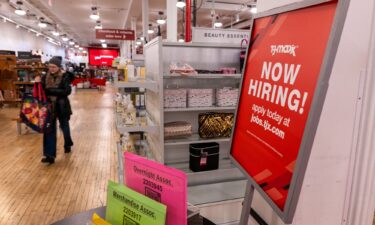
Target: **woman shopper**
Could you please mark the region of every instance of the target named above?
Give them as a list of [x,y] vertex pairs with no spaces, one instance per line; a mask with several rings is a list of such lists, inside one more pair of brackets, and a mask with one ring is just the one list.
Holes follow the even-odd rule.
[[53,117],[51,125],[51,132],[44,134],[43,141],[43,152],[44,158],[40,161],[43,163],[47,163],[52,164],[55,162],[56,154],[56,150],[57,140],[56,133],[57,129],[56,124],[56,120],[58,119],[63,133],[64,139],[64,145],[65,153],[70,153],[73,142],[70,133],[69,121],[72,114],[70,103],[68,97],[71,93],[71,80],[72,76],[70,73],[64,72],[61,68],[62,58],[54,56],[49,62],[47,75],[41,78],[39,77],[35,79],[37,82],[41,81],[47,97],[52,104],[52,113]]

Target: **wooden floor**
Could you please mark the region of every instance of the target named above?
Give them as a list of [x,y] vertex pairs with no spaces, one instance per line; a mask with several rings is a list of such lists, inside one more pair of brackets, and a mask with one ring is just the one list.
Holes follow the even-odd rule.
[[42,135],[33,133],[17,135],[15,122],[10,120],[18,115],[18,109],[0,109],[0,225],[7,225],[37,225],[50,224],[65,217],[90,209],[104,205],[106,201],[106,186],[109,179],[117,181],[116,134],[114,123],[114,115],[112,105],[112,91],[100,92],[93,90],[80,90],[71,96],[71,101],[74,113],[71,122],[72,137],[75,144],[71,154],[64,154],[63,147],[62,132],[58,133],[58,150],[56,163],[50,166],[43,165],[40,161],[42,157]]

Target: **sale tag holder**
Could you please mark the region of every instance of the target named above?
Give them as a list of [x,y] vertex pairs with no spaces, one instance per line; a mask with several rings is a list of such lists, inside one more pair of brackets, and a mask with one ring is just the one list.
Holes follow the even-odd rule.
[[[246,176],[248,181],[246,187],[246,191],[240,221],[240,225],[247,225],[255,188],[282,220],[287,224],[291,224],[293,220],[302,186],[316,132],[319,122],[329,84],[329,80],[332,70],[345,21],[350,1],[351,0],[306,0],[257,14],[252,21],[252,26],[251,43],[248,47],[246,57],[244,69],[242,72],[242,79],[240,88],[241,92],[239,96],[235,118],[235,122],[231,138],[231,160]],[[265,190],[265,186],[270,185],[270,183],[259,183],[259,181],[272,175],[272,172],[265,170],[261,173],[258,173],[256,177],[244,162],[250,159],[243,158],[245,154],[246,148],[239,148],[241,139],[254,139],[251,143],[257,143],[257,148],[265,148],[272,149],[273,153],[268,154],[275,154],[282,158],[284,155],[279,152],[268,143],[257,136],[257,133],[250,130],[245,133],[238,134],[243,122],[239,123],[241,116],[241,103],[243,100],[243,95],[253,93],[253,99],[260,96],[266,98],[266,94],[261,94],[255,90],[256,85],[254,81],[246,90],[247,72],[248,68],[258,53],[253,53],[254,40],[262,37],[261,32],[257,33],[254,32],[254,26],[259,21],[268,17],[274,20],[281,15],[297,13],[303,13],[305,10],[312,9],[326,13],[326,7],[331,4],[334,10],[333,18],[327,35],[325,48],[322,48],[322,57],[319,59],[321,63],[316,74],[316,82],[315,86],[310,93],[305,92],[305,96],[301,95],[301,104],[305,104],[308,97],[310,104],[306,104],[304,108],[296,108],[290,105],[288,110],[295,110],[295,113],[306,114],[300,126],[302,132],[297,143],[298,149],[295,160],[288,167],[290,174],[284,180],[290,181],[285,183],[280,182],[280,179],[276,182],[284,184],[283,188],[287,190],[284,202],[278,202],[274,200],[281,198],[280,194],[276,188]],[[286,68],[279,67],[279,63],[276,63],[278,68],[272,67],[272,63],[268,62],[264,62],[261,74],[263,78],[276,78],[278,74],[270,74],[278,69],[286,71],[284,80],[289,82],[289,89],[297,78],[301,68],[297,66],[291,69],[292,65],[285,64]],[[252,110],[255,114],[272,117],[279,124],[289,126],[290,120],[281,120],[282,116],[276,111],[269,110],[258,104],[254,104],[245,106],[247,107],[257,106]],[[292,46],[291,43],[276,43],[269,49],[272,56],[279,53],[289,55],[290,58],[295,57],[295,49],[302,46]],[[266,127],[270,126],[269,121],[266,122],[257,116],[251,116],[252,126],[259,126]],[[279,130],[272,127],[273,134],[279,138],[283,139],[286,134]],[[268,90],[268,100],[274,103],[276,91],[272,91]],[[265,159],[256,161],[249,161],[250,164],[262,164]],[[280,30],[274,28],[272,36],[278,35]],[[315,38],[311,36],[309,42],[316,42]],[[250,117],[250,114],[246,114],[245,117]],[[304,26],[299,32],[303,32]],[[275,88],[275,84],[269,86]],[[248,57],[252,54],[253,57]],[[298,93],[293,93],[297,96]]]

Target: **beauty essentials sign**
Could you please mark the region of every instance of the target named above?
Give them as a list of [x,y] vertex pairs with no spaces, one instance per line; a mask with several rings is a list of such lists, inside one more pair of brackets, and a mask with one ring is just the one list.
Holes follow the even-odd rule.
[[[326,89],[321,87],[328,87],[328,79],[331,72],[332,65],[323,67],[327,52],[334,58],[336,50],[327,51],[337,7],[337,1],[330,2],[258,18],[254,20],[253,31],[244,74],[232,143],[231,155],[239,165],[249,176],[254,185],[270,203],[275,208],[281,213],[290,209],[290,201],[297,201],[299,193],[294,188],[298,189],[295,182],[302,183],[311,147],[305,147],[306,140],[313,140],[316,127],[324,100]],[[318,98],[317,108],[313,108],[314,98]],[[315,120],[308,120],[314,111]],[[306,131],[306,127],[313,128]]]
[[124,155],[124,174],[126,186],[150,198],[167,206],[167,216],[166,225],[187,225],[187,177],[185,173],[176,169],[167,167],[161,164],[146,159],[127,152]]

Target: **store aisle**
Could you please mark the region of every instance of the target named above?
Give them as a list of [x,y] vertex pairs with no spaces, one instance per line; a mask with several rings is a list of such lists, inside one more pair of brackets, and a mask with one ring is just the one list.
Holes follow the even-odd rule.
[[64,154],[62,133],[58,132],[58,150],[56,163],[50,166],[43,165],[40,161],[42,157],[42,135],[33,133],[17,135],[15,122],[10,120],[18,115],[18,109],[0,109],[0,225],[37,225],[48,224],[74,214],[106,204],[106,186],[109,179],[117,181],[117,160],[115,138],[116,133],[114,127],[113,98],[109,87],[106,92],[99,92],[95,90],[80,90],[70,97],[74,113],[71,122],[72,136],[75,144],[71,154]]

